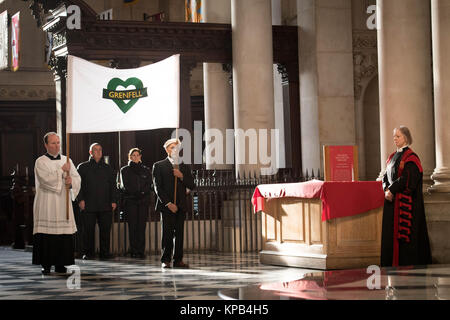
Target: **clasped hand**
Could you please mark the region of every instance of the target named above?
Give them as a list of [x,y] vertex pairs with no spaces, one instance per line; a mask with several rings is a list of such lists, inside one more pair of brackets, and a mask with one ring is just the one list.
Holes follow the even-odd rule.
[[183,179],[183,173],[178,169],[173,169],[173,172],[174,176],[178,178]]
[[393,195],[389,189],[385,191],[385,199],[391,202],[392,202],[393,198]]
[[167,206],[169,210],[173,213],[176,213],[178,211],[178,207],[174,204],[173,203],[169,203]]

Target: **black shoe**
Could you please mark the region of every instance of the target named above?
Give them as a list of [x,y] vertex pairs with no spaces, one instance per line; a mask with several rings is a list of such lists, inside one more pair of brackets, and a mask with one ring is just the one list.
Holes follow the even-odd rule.
[[171,263],[169,262],[162,262],[162,268],[167,269],[171,268]]
[[58,273],[65,273],[63,274],[67,273],[66,267],[64,266],[55,266],[55,272]]
[[51,270],[51,266],[42,266],[41,271],[43,275],[47,275],[50,274]]

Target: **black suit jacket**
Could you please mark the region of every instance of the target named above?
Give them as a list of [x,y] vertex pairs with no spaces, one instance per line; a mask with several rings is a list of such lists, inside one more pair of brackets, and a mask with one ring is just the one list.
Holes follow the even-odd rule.
[[118,192],[116,186],[113,169],[109,165],[105,163],[103,158],[97,163],[91,156],[89,161],[84,162],[79,165],[77,169],[81,178],[81,189],[77,197],[78,202],[85,200],[85,211],[89,212],[106,211],[112,211],[111,203],[117,203],[118,199]]
[[[168,158],[167,158],[158,162],[154,163],[152,172],[154,189],[157,197],[156,202],[156,210],[161,212],[169,202],[174,202],[174,192],[175,178],[173,174],[173,167]],[[176,204],[178,208],[178,212],[186,212],[188,208],[186,200],[186,188],[193,190],[195,186],[190,167],[183,163],[178,166],[183,175],[183,180],[177,178],[177,195]]]

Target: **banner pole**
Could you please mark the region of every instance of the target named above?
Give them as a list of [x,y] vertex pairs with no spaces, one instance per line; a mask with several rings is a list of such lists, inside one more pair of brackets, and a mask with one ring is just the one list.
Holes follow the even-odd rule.
[[[174,204],[176,205],[177,189],[177,180],[178,180],[176,176],[173,178],[175,179],[174,184]],[[176,139],[178,140],[179,133],[178,132],[178,128],[176,128]],[[176,170],[177,169],[179,168],[178,163],[175,164],[175,165]]]
[[118,131],[118,151],[119,155],[118,159],[119,163],[119,171],[120,173],[121,165],[121,131]]
[[[70,149],[70,134],[68,133],[66,133],[66,163],[69,163]],[[69,220],[69,187],[66,186],[66,219]],[[70,170],[68,174],[70,177]]]

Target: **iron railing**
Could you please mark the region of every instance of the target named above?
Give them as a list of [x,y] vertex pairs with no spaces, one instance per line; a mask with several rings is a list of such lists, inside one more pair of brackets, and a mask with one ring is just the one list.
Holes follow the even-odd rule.
[[[273,176],[258,176],[254,173],[245,174],[236,178],[234,170],[207,170],[203,167],[192,171],[196,188],[187,195],[189,208],[186,214],[184,237],[184,251],[192,253],[220,251],[227,252],[257,252],[262,249],[261,224],[261,216],[253,212],[251,199],[256,186],[262,184],[302,182],[314,179],[324,180],[319,171],[304,172],[306,174],[294,169],[281,169]],[[112,218],[111,239],[111,254],[118,256],[127,255],[129,250],[129,238],[126,215],[120,203]],[[155,195],[152,191],[149,208],[146,231],[146,254],[161,254],[161,235],[160,214],[155,211]],[[81,253],[83,225],[83,220],[75,202],[73,206],[77,223],[78,231],[75,235],[75,247],[77,252]],[[99,247],[98,231],[97,226],[96,237],[96,251]],[[32,225],[28,225],[26,230],[32,230]],[[27,201],[33,201],[32,197],[27,197]],[[26,239],[28,243],[32,239]],[[13,215],[21,214],[18,212]]]
[[[207,170],[203,168],[198,170],[193,170],[193,174],[196,188],[189,193],[188,198],[189,209],[186,215],[184,235],[184,251],[193,253],[217,251],[234,252],[256,252],[262,249],[261,224],[261,218],[259,214],[254,214],[251,199],[256,186],[262,184],[301,182],[314,179],[322,179],[319,171],[303,174],[299,171],[288,169],[280,169],[276,175],[258,177],[254,174],[245,174],[236,178],[233,170]],[[152,193],[146,231],[146,254],[159,254],[161,249],[161,230],[159,213],[155,212],[154,206],[156,194]],[[112,241],[111,249],[114,255],[126,255],[129,248],[125,214],[119,207],[114,216],[113,228],[111,237]]]

